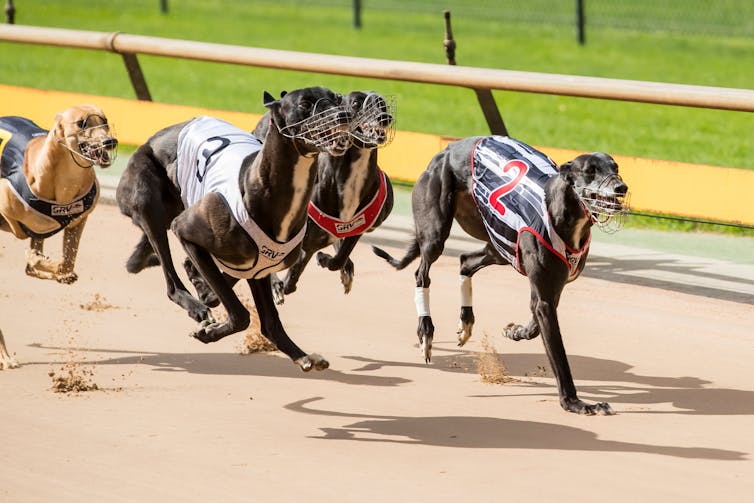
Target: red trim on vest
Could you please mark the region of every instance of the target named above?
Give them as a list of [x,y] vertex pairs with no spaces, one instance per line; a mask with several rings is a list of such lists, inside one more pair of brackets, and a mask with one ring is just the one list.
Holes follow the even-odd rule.
[[586,240],[582,247],[577,250],[570,247],[567,243],[563,242],[566,250],[566,255],[561,254],[536,231],[530,227],[523,227],[519,232],[516,244],[516,264],[514,267],[518,272],[526,276],[521,266],[521,258],[519,253],[520,241],[521,235],[525,232],[529,232],[535,236],[539,242],[563,262],[569,269],[568,279],[572,280],[579,276],[578,266],[583,256],[589,249],[591,241],[591,231],[587,235]]
[[325,214],[310,201],[308,207],[308,216],[321,228],[336,238],[340,239],[351,236],[360,235],[364,233],[370,229],[378,217],[381,212],[385,202],[387,194],[387,185],[386,176],[384,172],[380,170],[380,185],[377,192],[368,205],[354,216],[351,220],[347,221],[341,220],[335,217]]

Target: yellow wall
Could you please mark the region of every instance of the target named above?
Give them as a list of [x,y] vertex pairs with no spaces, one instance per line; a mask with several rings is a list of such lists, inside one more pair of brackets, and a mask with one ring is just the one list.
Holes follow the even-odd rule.
[[[654,212],[754,225],[754,204],[744,204],[748,197],[754,197],[754,171],[665,161],[625,156],[614,156],[620,167],[621,174],[630,188],[632,210]],[[92,103],[102,108],[114,126],[121,143],[139,145],[155,132],[163,127],[204,114],[224,119],[243,129],[252,130],[259,119],[260,115],[106,97],[32,89],[0,85],[0,115],[18,115],[30,118],[42,127],[50,128],[55,113],[75,104]],[[435,154],[447,145],[452,139],[434,135],[397,130],[393,143],[380,151],[380,165],[392,179],[413,182]],[[560,165],[583,152],[537,146]]]

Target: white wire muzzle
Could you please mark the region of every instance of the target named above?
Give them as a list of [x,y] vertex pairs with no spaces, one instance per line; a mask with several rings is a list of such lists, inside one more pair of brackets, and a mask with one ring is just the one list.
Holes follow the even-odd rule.
[[284,136],[293,140],[300,140],[312,146],[317,150],[336,156],[342,156],[350,145],[349,131],[352,114],[348,109],[342,106],[327,109],[295,123],[286,125],[282,127],[278,126],[278,131]]
[[392,142],[395,134],[395,118],[396,102],[395,97],[384,97],[378,93],[370,92],[365,98],[360,110],[356,114],[351,124],[349,133],[351,137],[368,146],[383,147]]

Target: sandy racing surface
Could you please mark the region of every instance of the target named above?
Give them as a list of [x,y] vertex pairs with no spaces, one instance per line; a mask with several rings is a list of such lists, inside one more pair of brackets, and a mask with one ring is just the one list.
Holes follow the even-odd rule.
[[[457,259],[444,256],[432,269],[432,313],[437,328],[432,365],[424,365],[414,342],[413,265],[398,273],[373,256],[364,242],[355,250],[356,276],[352,293],[344,297],[336,274],[311,266],[280,310],[286,330],[301,347],[329,358],[331,369],[306,374],[280,354],[240,355],[244,333],[207,346],[186,336],[195,325],[167,296],[159,268],[129,276],[123,265],[138,237],[137,229],[111,206],[99,205],[85,230],[77,266],[80,281],[70,286],[25,277],[23,264],[26,245],[4,234],[0,240],[1,324],[9,349],[23,366],[0,372],[3,468],[0,472],[0,502],[229,501],[527,501],[736,501],[754,494],[754,374],[751,364],[754,341],[754,303],[723,296],[710,297],[629,281],[613,282],[603,264],[600,275],[586,275],[567,287],[558,312],[573,372],[582,399],[608,401],[618,413],[612,417],[582,417],[561,411],[540,340],[515,342],[501,338],[500,331],[509,321],[528,321],[528,282],[508,267],[489,267],[474,277],[476,333],[464,349],[454,345],[458,312]],[[502,384],[483,383],[478,370],[485,337],[516,382]],[[100,389],[81,393],[54,393],[53,377],[74,373]],[[51,240],[45,250],[58,257],[59,240]],[[172,241],[176,265],[184,257]]]

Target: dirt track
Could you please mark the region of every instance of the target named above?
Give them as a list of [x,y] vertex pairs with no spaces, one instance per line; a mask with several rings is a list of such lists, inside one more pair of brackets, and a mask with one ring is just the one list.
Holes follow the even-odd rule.
[[[454,343],[458,309],[456,258],[444,257],[433,268],[432,311],[437,329],[433,364],[423,364],[414,343],[413,269],[393,272],[361,243],[355,252],[356,276],[352,294],[342,295],[337,275],[311,266],[280,311],[289,335],[306,350],[324,354],[332,365],[326,372],[304,374],[285,358],[275,354],[239,355],[243,334],[206,346],[186,336],[195,324],[167,298],[159,268],[128,276],[123,265],[138,236],[137,230],[111,206],[100,205],[90,219],[78,258],[79,282],[69,287],[26,277],[23,270],[25,244],[5,235],[0,239],[1,326],[10,349],[23,367],[0,372],[4,461],[0,476],[0,502],[62,501],[360,501],[640,501],[734,501],[754,494],[754,374],[752,367],[754,305],[585,276],[566,288],[559,317],[576,382],[583,399],[609,401],[618,413],[615,417],[581,417],[561,411],[552,378],[542,375],[545,359],[540,340],[514,343],[498,335],[505,323],[528,320],[528,283],[509,268],[488,268],[474,277],[476,334],[462,351]],[[517,383],[497,385],[482,383],[476,367],[486,333]],[[52,373],[73,360],[101,390],[77,394],[52,393]],[[48,243],[47,252],[57,257],[59,240]],[[176,262],[184,256],[174,247]]]

